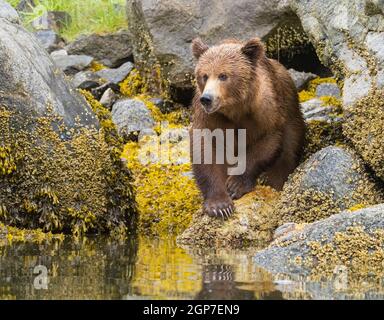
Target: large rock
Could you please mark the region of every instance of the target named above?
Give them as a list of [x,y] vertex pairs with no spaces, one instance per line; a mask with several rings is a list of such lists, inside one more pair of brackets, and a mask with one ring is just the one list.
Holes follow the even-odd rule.
[[[70,231],[77,234],[92,231],[102,231],[123,230],[132,219],[135,208],[129,174],[122,166],[119,157],[120,144],[112,125],[101,135],[99,121],[90,107],[65,80],[63,75],[54,65],[48,54],[40,45],[37,39],[18,24],[14,24],[4,18],[0,18],[0,207],[0,221],[12,225],[29,228],[42,228],[48,231]],[[107,115],[93,102],[94,107],[101,117],[102,125],[108,120]],[[0,13],[4,9],[0,2]]]
[[374,87],[382,87],[384,83],[384,56],[383,52],[384,32],[384,19],[381,1],[363,0],[340,1],[328,0],[292,0],[291,6],[301,20],[303,28],[309,36],[317,51],[319,57],[324,64],[329,67],[344,80],[343,93],[343,102],[345,107],[350,106],[358,99],[368,94],[369,90]]
[[307,225],[302,226],[296,230],[280,237],[268,247],[255,255],[255,263],[273,273],[298,275],[303,276],[310,276],[314,279],[326,279],[332,276],[336,269],[344,269],[348,274],[349,285],[353,283],[353,279],[357,280],[380,279],[383,275],[382,263],[384,258],[383,254],[384,244],[384,204],[355,211],[346,211]]
[[94,114],[91,110],[77,95],[64,79],[62,73],[58,73],[57,69],[48,55],[43,49],[38,41],[34,36],[27,32],[20,26],[0,18],[0,49],[1,53],[0,68],[1,75],[0,80],[0,105],[9,105],[18,110],[27,112],[32,110],[39,115],[44,115],[50,107],[54,113],[61,116],[66,125],[74,126],[76,118],[80,117],[81,123],[97,126],[98,123]]
[[132,43],[136,62],[142,63],[141,69],[156,73],[159,68],[163,69],[163,76],[169,80],[173,88],[191,88],[191,79],[194,64],[190,50],[191,40],[199,35],[210,44],[214,44],[226,38],[233,37],[245,40],[257,36],[262,38],[268,36],[281,22],[289,11],[288,2],[283,0],[263,1],[243,0],[235,1],[229,0],[211,1],[201,0],[197,1],[181,0],[127,0],[127,12],[129,28],[132,36]]
[[357,205],[370,205],[382,202],[384,198],[382,193],[366,172],[362,163],[358,156],[351,150],[340,147],[331,146],[323,149],[312,156],[295,170],[285,185],[275,208],[275,214],[280,216],[279,223],[280,225],[286,222],[306,223],[313,222]]
[[69,54],[78,55],[89,55],[94,56],[96,60],[108,67],[113,68],[119,67],[119,66],[128,61],[132,61],[132,50],[130,36],[126,30],[122,30],[115,33],[107,34],[103,35],[97,34],[85,35],[81,36],[67,46],[66,48]]

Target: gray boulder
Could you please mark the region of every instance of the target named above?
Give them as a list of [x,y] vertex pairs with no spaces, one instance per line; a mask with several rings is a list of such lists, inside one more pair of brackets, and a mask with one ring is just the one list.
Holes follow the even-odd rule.
[[67,74],[74,74],[90,66],[91,63],[93,62],[94,58],[90,56],[80,55],[66,55],[62,54],[64,55],[52,55],[52,57],[56,66],[60,69]]
[[76,74],[71,81],[73,86],[76,88],[83,89],[91,89],[100,86],[101,82],[100,78],[93,72],[91,71],[81,71]]
[[43,47],[45,49],[50,53],[56,50],[62,49],[65,43],[63,39],[55,32],[51,30],[40,30],[34,33]]
[[317,77],[315,74],[307,72],[300,72],[293,69],[289,69],[288,71],[293,80],[298,91],[299,91],[305,88],[309,81]]
[[112,119],[121,135],[128,137],[133,133],[148,129],[152,129],[154,127],[155,123],[150,111],[147,107],[144,102],[134,99],[123,99],[118,101],[113,105],[112,112]]
[[328,96],[333,97],[340,98],[341,96],[340,90],[337,84],[333,83],[320,83],[316,88],[316,96],[319,97]]
[[[31,110],[41,115],[45,113],[48,107],[52,107],[54,112],[62,116],[66,124],[70,126],[74,125],[76,117],[80,117],[82,123],[97,125],[97,121],[93,113],[83,100],[79,98],[72,88],[64,79],[62,74],[56,72],[56,68],[49,56],[41,46],[39,42],[34,36],[27,32],[19,25],[0,18],[0,48],[1,52],[0,69],[0,105],[5,105],[9,104],[26,111]],[[18,94],[15,91],[15,87],[19,89]]]
[[120,66],[127,61],[132,61],[132,50],[130,36],[126,30],[122,30],[117,32],[103,35],[97,34],[85,35],[81,36],[67,46],[66,48],[71,55],[89,55],[94,56],[96,60],[108,67],[115,68]]
[[134,67],[132,63],[131,62],[127,62],[115,69],[103,69],[97,72],[96,71],[96,75],[110,83],[117,84],[121,82],[127,77]]
[[363,0],[340,1],[326,0],[319,1],[315,0],[304,1],[300,0],[293,0],[290,5],[300,19],[304,29],[308,34],[318,53],[319,58],[337,74],[345,78],[343,89],[343,103],[345,107],[350,106],[360,98],[368,94],[369,90],[375,86],[382,87],[384,83],[384,71],[383,46],[384,18],[381,1]]
[[285,185],[276,205],[275,214],[280,215],[279,225],[289,222],[304,223],[312,222],[326,217],[357,205],[371,205],[379,203],[384,199],[382,193],[366,172],[362,163],[358,156],[351,150],[340,147],[331,146],[323,149],[313,155],[296,169]]
[[18,14],[16,10],[7,2],[3,0],[0,0],[0,18],[2,18],[14,23],[19,23],[20,21],[19,15]]
[[241,0],[237,1],[227,0],[216,0],[212,1],[200,0],[196,1],[182,0],[163,0],[159,1],[151,0],[127,0],[127,19],[131,35],[135,61],[141,63],[140,70],[158,70],[159,66],[163,69],[164,77],[171,82],[171,85],[177,88],[191,88],[191,78],[194,68],[194,63],[190,49],[191,42],[197,35],[211,45],[230,37],[243,40],[255,37],[267,37],[289,14],[288,1],[280,0],[265,1]]
[[[384,203],[379,205],[351,212],[347,211],[337,214],[325,219],[308,224],[285,234],[276,239],[270,246],[263,250],[256,253],[254,260],[257,265],[273,273],[293,274],[307,276],[315,273],[320,270],[324,273],[319,275],[324,277],[331,275],[335,268],[339,266],[347,266],[353,269],[353,258],[358,259],[360,254],[367,250],[367,254],[364,262],[371,267],[383,263],[375,258],[375,252],[380,251],[380,244],[377,248],[374,244],[374,238],[379,244],[381,240],[381,251],[383,248],[383,244],[382,240],[377,232],[383,232],[384,228]],[[358,269],[354,272],[373,272],[374,270],[364,270]]]

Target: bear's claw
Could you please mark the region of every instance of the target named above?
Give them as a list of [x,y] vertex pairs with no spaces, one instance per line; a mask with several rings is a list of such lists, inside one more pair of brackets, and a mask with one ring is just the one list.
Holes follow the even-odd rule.
[[233,214],[234,210],[234,206],[232,201],[229,197],[229,199],[223,200],[209,200],[206,202],[204,206],[204,210],[209,216],[214,217],[221,218],[224,220],[228,219]]

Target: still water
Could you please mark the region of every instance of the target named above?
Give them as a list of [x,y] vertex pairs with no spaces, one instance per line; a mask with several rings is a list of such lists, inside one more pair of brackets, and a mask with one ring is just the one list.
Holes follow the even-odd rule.
[[[224,299],[285,299],[320,298],[317,293],[326,290],[331,298],[339,298],[329,289],[329,284],[313,284],[276,277],[255,265],[251,260],[256,249],[242,250],[194,250],[179,247],[174,238],[154,239],[143,237],[127,239],[123,242],[98,237],[83,239],[79,242],[75,242],[71,239],[48,244],[19,244],[0,247],[0,299]],[[311,296],[311,290],[316,294]]]

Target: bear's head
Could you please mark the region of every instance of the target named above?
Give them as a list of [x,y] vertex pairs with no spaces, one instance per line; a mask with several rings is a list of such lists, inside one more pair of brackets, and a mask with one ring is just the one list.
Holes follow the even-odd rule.
[[229,115],[239,111],[235,109],[244,102],[249,96],[251,90],[250,85],[255,78],[257,64],[259,60],[265,57],[265,51],[260,39],[255,38],[245,43],[235,40],[227,40],[215,46],[209,47],[198,38],[193,40],[192,45],[192,52],[197,61],[195,72],[197,87],[201,104],[206,112],[210,114],[215,112],[219,112],[225,115]]

